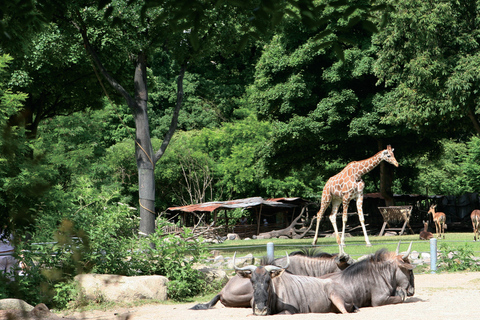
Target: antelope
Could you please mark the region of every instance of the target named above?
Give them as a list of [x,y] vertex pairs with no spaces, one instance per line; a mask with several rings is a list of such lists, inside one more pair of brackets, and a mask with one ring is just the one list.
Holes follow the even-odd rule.
[[[446,217],[445,213],[441,212],[435,212],[436,205],[431,205],[427,214],[432,214],[432,217],[435,224],[437,237],[441,238],[443,235],[443,239],[445,239],[444,232],[445,227]],[[440,234],[439,236],[439,232],[440,230]]]
[[479,229],[480,223],[480,210],[476,209],[477,210],[473,210],[471,214],[471,219],[473,228],[474,236],[474,240],[475,242],[477,238],[477,234],[479,234],[479,239],[480,237]]
[[424,227],[424,228],[420,233],[419,235],[421,240],[428,240],[432,238],[433,238],[433,234],[430,232],[428,232],[428,221],[423,221]]

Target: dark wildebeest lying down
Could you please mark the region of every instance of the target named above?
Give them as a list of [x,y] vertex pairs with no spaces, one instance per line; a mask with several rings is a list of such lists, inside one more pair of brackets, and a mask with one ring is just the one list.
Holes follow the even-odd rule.
[[346,268],[342,273],[326,275],[320,278],[329,279],[341,283],[346,290],[351,294],[353,304],[358,308],[363,307],[402,303],[409,296],[413,296],[415,291],[414,284],[414,275],[413,271],[414,265],[411,264],[408,258],[411,251],[412,243],[411,243],[405,255],[399,255],[400,242],[395,252],[390,252],[385,249],[381,249],[374,253]]
[[348,267],[344,271],[326,275],[320,278],[294,275],[285,272],[285,268],[271,265],[267,266],[248,266],[241,268],[235,268],[239,276],[250,279],[254,290],[252,305],[254,315],[269,315],[282,313],[286,314],[303,313],[352,312],[361,307],[400,303],[404,301],[406,297],[414,295],[414,284],[413,267],[408,261],[408,255],[411,249],[411,243],[408,253],[402,257],[396,252],[389,252],[383,249]]
[[[318,277],[319,276],[342,270],[354,262],[347,254],[338,255],[322,252],[315,249],[302,249],[304,250],[292,252],[289,257],[290,262],[287,271],[293,274]],[[203,304],[198,304],[192,307],[193,310],[202,310],[212,308],[219,300],[225,307],[250,307],[253,294],[253,288],[249,279],[236,275],[229,280],[220,293],[215,296],[210,302]],[[281,266],[286,264],[286,258],[282,257],[271,261],[266,261],[265,264]]]

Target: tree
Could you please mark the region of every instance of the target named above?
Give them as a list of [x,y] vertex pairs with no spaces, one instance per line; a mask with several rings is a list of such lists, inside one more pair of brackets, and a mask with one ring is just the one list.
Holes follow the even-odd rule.
[[[400,168],[396,169],[400,176],[411,170],[413,164],[406,161],[407,167],[403,166],[402,160],[413,154],[420,153],[431,146],[431,142],[419,135],[415,131],[398,126],[385,125],[380,121],[385,114],[382,107],[386,90],[376,86],[377,79],[373,73],[376,49],[371,43],[371,34],[358,26],[351,29],[349,33],[341,34],[347,44],[343,50],[344,61],[338,61],[335,51],[332,47],[318,48],[314,31],[303,30],[301,25],[292,19],[285,22],[282,31],[275,35],[265,47],[264,53],[257,64],[254,84],[249,88],[249,100],[257,109],[261,117],[272,120],[275,125],[271,141],[264,146],[263,154],[270,172],[282,176],[290,174],[295,170],[310,170],[304,174],[310,177],[310,181],[317,180],[316,193],[320,194],[323,186],[329,177],[339,172],[348,162],[368,158],[391,143],[401,164]],[[366,176],[366,192],[375,192],[379,189],[389,205],[392,203],[393,169],[390,165],[381,164],[373,174]],[[341,30],[349,25],[349,20],[345,19],[329,27]],[[414,150],[408,147],[412,140],[422,141],[422,146]],[[334,41],[340,36],[333,32],[325,40]],[[405,184],[403,189],[407,190],[412,187]],[[351,20],[359,17],[352,13]]]
[[[133,112],[136,125],[136,156],[139,175],[139,184],[141,225],[139,230],[146,235],[154,231],[154,204],[153,173],[156,161],[162,156],[175,130],[179,110],[183,97],[183,79],[187,64],[192,63],[197,59],[208,56],[215,51],[231,51],[231,48],[243,48],[252,36],[272,32],[278,23],[288,14],[305,24],[309,28],[314,27],[322,29],[317,33],[316,40],[321,39],[330,32],[322,33],[324,27],[335,21],[349,16],[358,9],[363,13],[351,20],[351,26],[368,17],[369,10],[383,10],[385,5],[376,6],[373,1],[355,1],[350,4],[344,1],[330,3],[318,3],[308,0],[295,1],[290,4],[267,1],[248,1],[235,5],[229,2],[177,1],[148,2],[143,3],[107,0],[86,7],[81,3],[70,3],[51,5],[38,1],[46,21],[55,21],[70,35],[66,22],[74,24],[82,36],[84,45],[95,64],[98,71],[123,98]],[[148,94],[147,87],[147,60],[151,49],[160,47],[166,51],[171,51],[178,65],[178,91],[176,107],[169,130],[160,149],[154,153],[151,144],[147,105]],[[133,90],[129,88],[108,69],[106,57],[96,51],[101,45],[108,44],[107,33],[97,32],[108,25],[102,23],[102,17],[108,18],[110,31],[125,44],[122,49],[134,63],[135,74]],[[333,45],[338,56],[343,53],[338,41],[334,40],[325,45]],[[328,12],[322,19],[317,19],[317,12]],[[372,23],[366,20],[362,24],[367,28],[374,27]],[[336,11],[338,6],[346,6],[346,10]],[[122,68],[122,62],[115,67]]]
[[[379,46],[378,59],[375,65],[375,74],[380,78],[379,83],[393,89],[385,96],[385,102],[382,109],[387,114],[382,123],[406,126],[418,132],[422,132],[435,139],[451,136],[460,137],[465,134],[480,133],[480,127],[478,118],[480,93],[476,89],[479,85],[480,52],[479,39],[479,26],[480,10],[478,1],[431,1],[409,0],[395,3],[395,10],[391,17],[391,22],[381,32],[374,36],[374,42]],[[394,1],[385,1],[393,5]]]
[[[81,34],[85,46],[99,71],[109,83],[125,100],[134,115],[136,132],[136,156],[139,180],[140,221],[140,232],[144,234],[153,233],[154,229],[155,205],[154,207],[155,195],[154,170],[157,162],[163,155],[176,129],[179,113],[183,98],[183,80],[188,63],[194,63],[196,59],[209,55],[214,50],[220,50],[218,43],[225,38],[226,32],[234,33],[240,22],[247,19],[234,11],[223,7],[209,13],[205,12],[200,18],[204,20],[205,35],[201,44],[189,45],[189,34],[198,32],[186,20],[182,25],[184,30],[172,30],[168,24],[154,23],[165,15],[171,15],[176,7],[174,1],[166,1],[163,9],[152,9],[144,12],[138,4],[129,5],[122,1],[114,1],[111,8],[113,22],[118,21],[123,23],[113,23],[113,29],[125,35],[125,40],[131,45],[125,47],[134,64],[134,96],[122,84],[109,73],[90,41],[89,36],[89,28],[93,28],[94,22],[89,25],[90,20],[95,16],[77,12],[73,17],[72,23],[76,26]],[[148,98],[147,79],[147,57],[155,52],[151,49],[160,46],[165,50],[172,52],[178,68],[177,91],[177,98],[176,105],[169,130],[166,134],[161,147],[155,153],[151,143],[147,102]],[[215,28],[213,21],[224,26],[224,29]],[[146,20],[140,20],[143,14]]]
[[3,228],[4,223],[10,231],[22,229],[30,225],[34,215],[32,215],[38,197],[49,184],[49,174],[43,165],[41,157],[32,154],[26,135],[25,129],[21,126],[11,126],[8,122],[22,109],[27,97],[26,93],[16,92],[7,85],[10,71],[9,66],[13,58],[5,54],[0,56],[0,219]]

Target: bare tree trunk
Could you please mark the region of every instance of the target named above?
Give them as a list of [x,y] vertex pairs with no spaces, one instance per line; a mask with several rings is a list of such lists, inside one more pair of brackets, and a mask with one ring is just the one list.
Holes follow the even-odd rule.
[[140,52],[137,56],[135,63],[135,74],[134,78],[135,88],[135,102],[134,114],[136,133],[135,153],[138,171],[139,191],[140,218],[140,234],[147,235],[155,232],[155,182],[154,177],[155,163],[152,158],[153,154],[149,127],[148,110],[148,94],[146,72],[146,58],[144,53]]
[[473,108],[469,107],[467,112],[468,116],[472,123],[476,133],[479,134],[480,134],[480,124],[476,116]]
[[[385,200],[386,206],[390,206],[394,205],[394,201],[392,189],[393,181],[393,175],[394,173],[393,166],[389,164],[384,161],[382,161],[379,166],[380,170],[380,192],[382,196]],[[382,142],[378,141],[379,151],[385,149]]]

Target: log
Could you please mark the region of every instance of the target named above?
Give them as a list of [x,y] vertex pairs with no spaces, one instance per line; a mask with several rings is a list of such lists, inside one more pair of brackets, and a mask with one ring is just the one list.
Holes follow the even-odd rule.
[[309,228],[307,230],[300,234],[300,230],[295,229],[295,226],[303,215],[305,211],[305,207],[303,207],[301,212],[292,222],[287,228],[282,229],[278,230],[274,230],[267,232],[265,232],[258,234],[258,237],[261,237],[265,239],[268,239],[276,237],[285,236],[294,239],[299,239],[303,238],[312,227],[313,223],[314,218],[310,224]]

